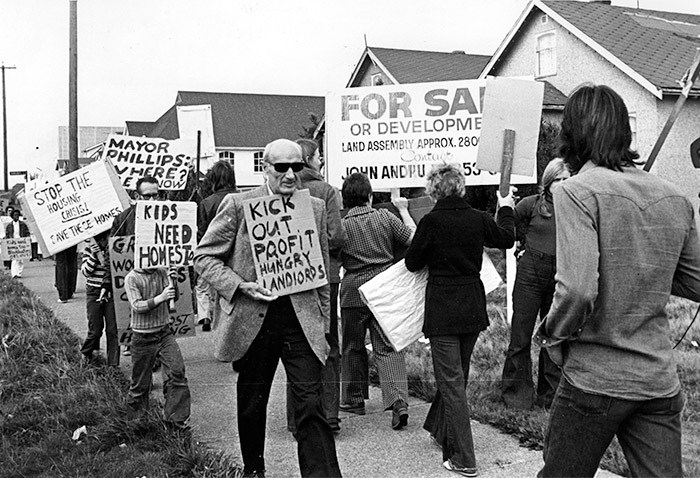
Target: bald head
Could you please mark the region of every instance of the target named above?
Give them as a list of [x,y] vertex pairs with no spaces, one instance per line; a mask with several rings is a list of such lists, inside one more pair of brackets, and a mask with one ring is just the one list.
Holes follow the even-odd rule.
[[265,148],[263,158],[265,165],[265,175],[268,185],[273,193],[284,195],[292,195],[300,186],[300,181],[297,174],[303,168],[304,164],[302,157],[302,150],[300,146],[294,142],[286,139],[278,139],[268,144]]
[[282,158],[296,158],[293,160],[302,160],[302,148],[296,143],[286,139],[277,139],[267,144],[264,151],[263,158],[265,162],[270,162],[271,157]]

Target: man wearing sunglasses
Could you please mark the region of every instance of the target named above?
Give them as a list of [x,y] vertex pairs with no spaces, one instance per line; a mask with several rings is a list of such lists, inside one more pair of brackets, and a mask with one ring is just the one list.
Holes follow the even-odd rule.
[[[265,476],[264,448],[267,405],[271,385],[278,363],[281,358],[292,388],[300,470],[302,476],[340,476],[333,435],[320,404],[321,371],[329,352],[329,346],[325,335],[329,328],[330,294],[328,285],[280,297],[258,284],[248,230],[244,216],[244,202],[249,199],[277,194],[289,197],[301,186],[298,174],[304,167],[301,147],[292,141],[280,138],[267,145],[263,154],[265,182],[261,187],[245,193],[228,195],[222,202],[217,213],[195,251],[194,262],[196,271],[218,292],[221,310],[220,323],[216,334],[215,353],[218,360],[232,362],[235,370],[239,372],[237,384],[237,409],[239,433],[245,476]],[[310,197],[326,270],[329,262],[326,212],[323,200]]]

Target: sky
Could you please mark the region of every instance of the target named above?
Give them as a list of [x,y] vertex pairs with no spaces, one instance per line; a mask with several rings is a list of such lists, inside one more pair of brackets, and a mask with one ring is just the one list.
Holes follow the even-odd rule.
[[[154,121],[172,105],[179,90],[324,96],[327,91],[344,88],[367,42],[369,46],[436,51],[462,50],[471,54],[492,55],[527,5],[529,0],[354,0],[350,2],[324,0],[78,0],[78,123],[82,126],[124,126],[126,121]],[[15,69],[5,70],[8,170],[53,171],[58,151],[58,127],[68,125],[69,0],[0,0],[0,62]],[[612,0],[614,5],[700,14],[700,3],[696,0]]]

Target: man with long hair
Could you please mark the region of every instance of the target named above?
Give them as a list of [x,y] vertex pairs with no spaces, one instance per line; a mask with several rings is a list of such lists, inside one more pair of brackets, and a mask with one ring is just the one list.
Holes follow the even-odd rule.
[[575,175],[555,190],[557,274],[553,304],[539,331],[539,340],[556,363],[562,365],[563,375],[553,402],[544,447],[545,464],[538,476],[593,476],[604,452],[615,434],[625,454],[632,476],[682,476],[681,451],[681,417],[684,401],[669,333],[669,321],[665,308],[671,294],[700,302],[700,242],[692,204],[675,186],[636,167],[637,153],[630,149],[631,139],[628,111],[621,97],[607,86],[582,85],[569,98],[563,112],[560,154]]

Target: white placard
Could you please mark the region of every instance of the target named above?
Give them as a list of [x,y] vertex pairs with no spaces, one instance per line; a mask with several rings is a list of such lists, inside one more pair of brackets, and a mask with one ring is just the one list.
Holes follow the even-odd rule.
[[[200,173],[205,174],[213,165],[218,159],[215,148],[215,142],[211,104],[205,105],[197,105],[177,106],[177,110],[178,126],[180,138],[193,140],[196,145],[197,133],[200,132],[200,163],[199,167]],[[193,157],[196,161],[196,149]]]
[[[341,187],[344,178],[354,172],[362,172],[368,175],[375,189],[425,186],[427,175],[434,165],[444,163],[459,164],[464,171],[467,186],[499,184],[500,174],[481,171],[476,168],[476,158],[482,130],[482,101],[486,84],[485,80],[463,80],[457,81],[423,83],[352,88],[331,92],[326,96],[326,128],[328,180],[333,186]],[[512,176],[512,183],[530,184],[536,182],[536,170],[529,176]],[[513,114],[518,114],[518,104],[513,104]]]
[[37,187],[36,189],[18,194],[27,225],[35,236],[45,256],[49,256],[68,248],[111,228],[113,218],[129,206],[129,197],[121,186],[112,164],[108,161],[97,161],[85,167]]
[[126,190],[135,190],[137,181],[144,176],[151,176],[157,178],[160,190],[182,190],[186,187],[188,171],[193,157],[196,157],[196,141],[189,139],[167,140],[159,138],[140,137],[111,134],[108,138],[101,158],[111,160]]
[[[129,344],[131,337],[130,321],[131,309],[124,286],[126,276],[133,268],[135,235],[109,237],[109,253],[112,282],[112,288],[119,339],[121,344]],[[194,314],[191,283],[187,269],[179,269],[177,280],[179,296],[175,303],[175,312],[170,312],[170,319],[171,327],[176,338],[195,336]]]
[[259,284],[278,296],[317,288],[328,283],[327,274],[319,241],[309,190],[298,190],[290,197],[275,195],[250,199],[244,203],[244,213]]
[[29,237],[24,237],[20,238],[8,238],[0,240],[0,255],[3,261],[29,259],[32,257],[31,250],[31,241]]
[[137,201],[135,211],[135,254],[134,261],[137,268],[146,269],[161,267],[181,266],[186,267],[192,265],[193,254],[196,243],[196,220],[197,204],[193,202],[179,201]]
[[[517,175],[529,174],[536,170],[537,158],[537,149],[541,119],[544,89],[544,83],[539,81],[501,77],[488,77],[484,100],[483,131],[478,151],[477,166],[484,171],[500,172],[503,154],[504,130],[509,129],[515,131],[512,167],[512,174]],[[517,114],[513,109],[517,104]]]

